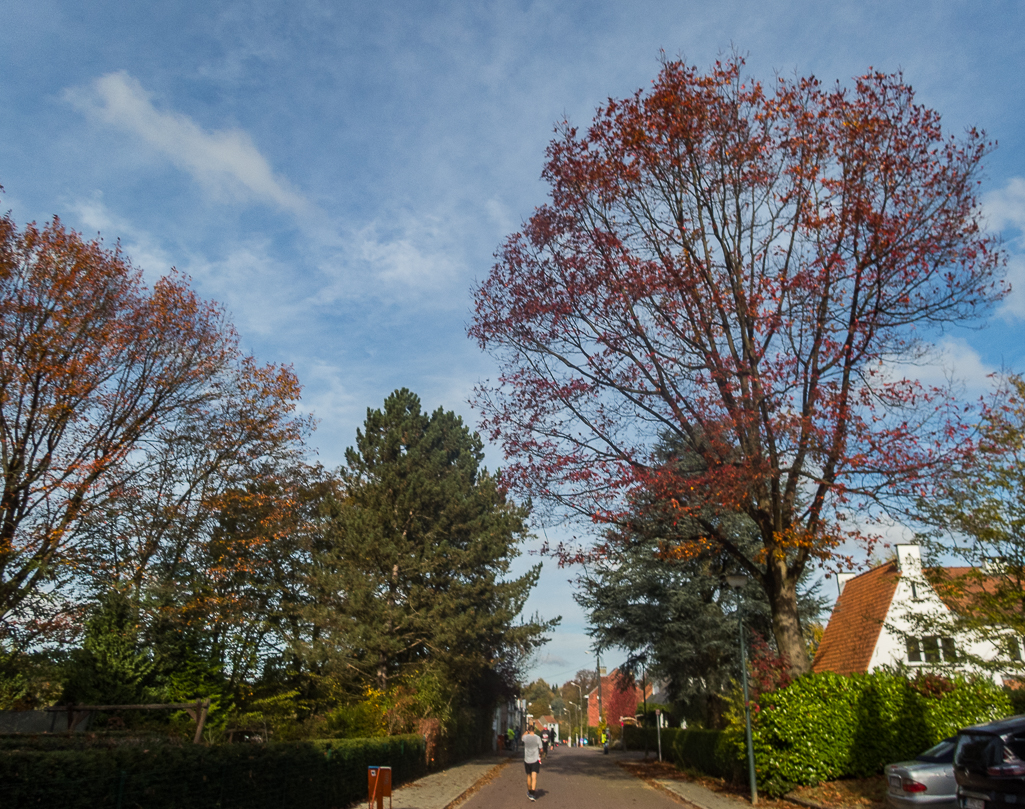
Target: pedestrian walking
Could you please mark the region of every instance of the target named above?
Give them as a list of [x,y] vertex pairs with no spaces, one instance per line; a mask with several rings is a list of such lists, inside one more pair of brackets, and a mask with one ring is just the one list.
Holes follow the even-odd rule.
[[540,737],[542,745],[542,751],[541,756],[543,760],[547,757],[550,741],[550,732],[549,727],[543,726],[540,733]]
[[528,789],[528,797],[530,801],[535,801],[538,774],[540,769],[542,741],[535,733],[534,725],[530,725],[522,738],[524,753],[524,760]]

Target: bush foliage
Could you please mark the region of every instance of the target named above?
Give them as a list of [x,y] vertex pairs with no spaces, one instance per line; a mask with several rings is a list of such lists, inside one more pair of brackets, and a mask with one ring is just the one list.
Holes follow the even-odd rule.
[[[827,672],[802,676],[786,688],[761,695],[752,718],[756,768],[761,789],[769,794],[783,794],[793,787],[846,777],[865,777],[879,772],[887,763],[910,759],[963,727],[1009,715],[1012,709],[1004,692],[988,680],[959,678],[950,680],[927,674],[911,680],[899,673],[878,671],[865,675],[840,675]],[[743,713],[735,710],[730,735],[738,761],[743,759]]]
[[68,809],[143,805],[151,809],[229,809],[233,807],[259,809],[291,805],[317,809],[349,805],[366,799],[368,766],[391,766],[394,785],[412,780],[426,773],[424,738],[409,735],[384,738],[280,743],[262,745],[240,744],[206,747],[189,745],[119,746],[112,749],[6,750],[0,758],[0,783],[4,783],[5,806],[62,806]]
[[[680,769],[698,771],[705,774],[730,780],[735,780],[738,766],[736,756],[736,742],[727,731],[698,729],[662,728],[661,739],[663,759],[673,762]],[[658,749],[658,729],[626,726],[624,730],[624,742],[630,750],[644,749],[654,751]]]
[[[751,716],[758,785],[768,795],[779,796],[798,786],[847,777],[866,777],[877,773],[888,763],[911,759],[944,738],[955,734],[961,728],[1012,714],[1012,705],[1005,692],[985,678],[945,678],[929,674],[910,679],[897,672],[877,671],[867,675],[810,674],[799,678],[786,688],[762,694]],[[738,700],[731,715],[731,726],[725,731],[665,728],[661,732],[663,757],[679,767],[734,781],[746,777],[746,753],[743,711]],[[630,749],[657,749],[656,729],[626,727],[625,742]]]

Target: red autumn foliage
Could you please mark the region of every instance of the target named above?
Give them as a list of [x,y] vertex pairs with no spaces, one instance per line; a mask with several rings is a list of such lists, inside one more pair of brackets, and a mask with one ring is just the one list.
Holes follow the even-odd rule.
[[[796,674],[809,668],[797,617],[796,584],[808,563],[830,561],[853,532],[846,520],[848,510],[919,494],[952,454],[968,449],[953,393],[904,377],[901,363],[919,358],[924,332],[971,317],[1004,294],[1000,245],[980,229],[976,195],[980,166],[991,145],[974,129],[959,140],[943,134],[938,113],[918,105],[901,76],[872,73],[855,78],[852,88],[824,87],[814,78],[777,79],[769,86],[741,77],[741,61],[718,63],[706,75],[681,62],[667,62],[651,89],[601,107],[586,132],[565,124],[548,149],[544,175],[552,196],[502,247],[490,275],[478,285],[471,336],[501,363],[499,380],[478,388],[475,405],[509,461],[503,480],[522,493],[602,524],[621,520],[632,493],[643,487],[697,531],[675,538],[684,554],[714,547],[731,553],[770,598],[774,638]],[[740,551],[727,527],[736,513],[748,518],[762,545],[753,556]],[[689,462],[660,463],[658,447],[669,441]],[[587,558],[587,548],[559,547],[562,562]]]
[[618,726],[622,718],[635,716],[640,698],[639,689],[633,677],[617,670],[614,677],[610,678],[612,686],[604,697],[605,704],[604,708],[605,718],[609,725]]
[[750,700],[756,705],[760,694],[785,688],[791,684],[792,680],[790,663],[785,656],[776,652],[759,632],[752,632],[749,655],[750,681],[749,680]]

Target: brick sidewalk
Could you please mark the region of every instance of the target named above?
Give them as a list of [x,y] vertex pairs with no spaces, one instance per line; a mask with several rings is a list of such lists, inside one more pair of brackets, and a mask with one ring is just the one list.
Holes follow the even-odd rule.
[[[394,789],[392,804],[394,809],[445,809],[487,777],[504,766],[512,760],[511,754],[494,754],[479,757]],[[385,798],[385,808],[389,804]]]

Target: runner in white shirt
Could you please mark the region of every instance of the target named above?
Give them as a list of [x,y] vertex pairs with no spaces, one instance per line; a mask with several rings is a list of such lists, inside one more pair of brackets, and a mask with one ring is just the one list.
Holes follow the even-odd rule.
[[528,795],[529,800],[535,801],[537,778],[540,768],[541,740],[535,733],[534,726],[530,725],[523,737],[524,759],[525,770],[527,775]]

